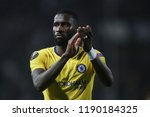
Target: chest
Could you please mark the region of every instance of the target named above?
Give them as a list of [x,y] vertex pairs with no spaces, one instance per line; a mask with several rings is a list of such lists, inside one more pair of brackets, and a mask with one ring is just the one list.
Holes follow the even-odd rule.
[[[58,78],[56,79],[62,79],[60,80],[64,79],[71,80],[75,80],[80,77],[87,77],[92,70],[92,65],[88,57],[89,56],[84,55],[80,57],[77,56],[73,58],[70,58],[67,62],[63,67],[63,68],[60,73]],[[48,69],[53,65],[59,60],[60,60],[60,58],[56,56],[52,56],[54,57],[49,57],[46,62],[46,68]]]

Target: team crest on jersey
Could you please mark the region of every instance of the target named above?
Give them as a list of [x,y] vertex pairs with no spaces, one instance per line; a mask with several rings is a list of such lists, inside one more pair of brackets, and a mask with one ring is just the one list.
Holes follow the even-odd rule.
[[30,60],[32,60],[36,58],[39,54],[39,53],[35,51],[36,52],[33,52],[30,58]]
[[86,66],[83,64],[79,64],[77,67],[78,72],[83,73],[86,71]]

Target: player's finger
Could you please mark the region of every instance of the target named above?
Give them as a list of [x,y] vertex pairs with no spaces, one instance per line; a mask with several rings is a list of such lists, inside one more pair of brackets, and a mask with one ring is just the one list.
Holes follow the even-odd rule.
[[77,50],[81,43],[81,38],[78,38],[75,43],[74,45],[76,49]]
[[84,34],[84,30],[83,27],[79,26],[81,27],[78,27],[77,32],[80,34],[81,38]]
[[81,31],[81,27],[80,26],[77,28],[77,32],[80,32]]
[[83,28],[85,32],[86,33],[90,33],[92,31],[90,26],[88,25],[85,26],[87,27],[83,27]]
[[83,28],[84,27],[79,26],[81,27],[78,27],[77,31],[80,35],[80,37],[81,37],[85,36],[85,32]]
[[86,25],[85,31],[88,36],[92,37],[93,35],[91,27],[88,25]]
[[79,37],[79,33],[78,32],[74,35],[73,36],[69,41],[68,43],[70,44],[74,44]]
[[87,31],[91,32],[92,30],[90,26],[88,25],[86,25],[86,27]]

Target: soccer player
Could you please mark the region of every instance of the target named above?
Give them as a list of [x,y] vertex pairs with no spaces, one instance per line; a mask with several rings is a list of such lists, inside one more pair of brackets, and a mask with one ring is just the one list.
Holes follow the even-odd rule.
[[92,31],[91,27],[89,25],[83,26],[78,26],[78,17],[74,12],[66,10],[58,11],[54,17],[53,24],[53,33],[56,44],[54,47],[50,47],[46,48],[33,52],[30,62],[31,73],[34,85],[37,90],[43,93],[45,100],[92,100],[92,91],[94,82],[94,78],[97,73],[101,82],[106,86],[111,86],[112,84],[113,78],[111,70],[108,67],[105,62],[105,59],[101,52],[93,48],[92,42],[93,38]]

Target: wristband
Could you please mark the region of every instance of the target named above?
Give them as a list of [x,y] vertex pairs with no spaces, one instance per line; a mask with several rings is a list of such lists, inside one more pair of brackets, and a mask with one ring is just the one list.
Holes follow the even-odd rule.
[[90,51],[88,52],[87,53],[90,60],[94,60],[95,59],[97,55],[93,47],[92,47]]

